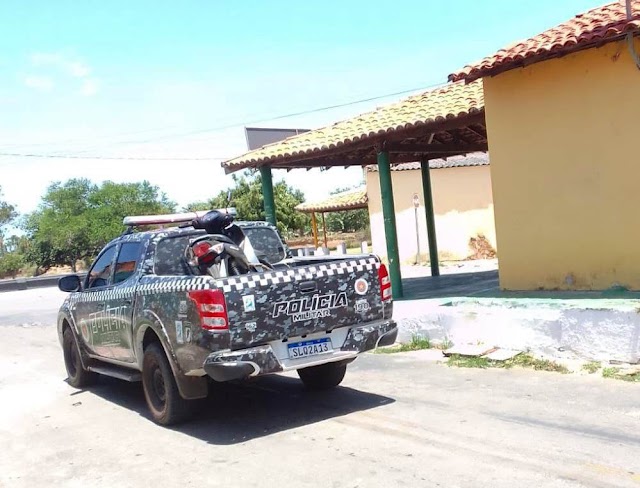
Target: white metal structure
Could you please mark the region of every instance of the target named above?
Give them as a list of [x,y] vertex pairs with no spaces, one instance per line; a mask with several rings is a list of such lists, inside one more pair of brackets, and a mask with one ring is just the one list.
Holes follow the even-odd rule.
[[[159,215],[133,216],[128,216],[123,219],[123,224],[127,226],[163,225],[189,222],[199,217],[201,217],[211,210],[201,211]],[[219,209],[213,209],[223,213],[227,213],[234,217],[238,214],[233,206],[229,208]]]

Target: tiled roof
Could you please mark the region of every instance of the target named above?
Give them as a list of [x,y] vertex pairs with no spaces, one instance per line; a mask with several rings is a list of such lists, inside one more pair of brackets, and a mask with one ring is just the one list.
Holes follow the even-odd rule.
[[640,0],[632,0],[632,15],[630,20],[627,19],[625,0],[621,0],[590,10],[576,16],[572,19],[531,38],[521,41],[475,63],[468,65],[458,72],[449,75],[449,81],[465,80],[469,82],[485,76],[491,75],[521,66],[541,61],[550,58],[613,41],[622,38],[627,32],[640,30]]
[[363,187],[333,195],[321,201],[315,202],[307,202],[297,205],[295,209],[307,213],[316,212],[327,212],[349,210],[362,208],[366,208],[368,203],[366,188]]
[[397,102],[323,128],[314,130],[288,138],[282,141],[264,146],[222,163],[227,173],[243,168],[311,158],[324,152],[343,149],[347,150],[350,145],[389,134],[421,126],[427,129],[429,125],[464,116],[482,112],[484,108],[484,100],[481,82],[467,84],[461,83],[448,84],[440,88],[430,90]]
[[[490,164],[488,153],[477,152],[462,156],[453,156],[446,159],[436,159],[428,161],[430,169],[441,169],[461,167],[486,166]],[[391,167],[391,171],[419,170],[421,166],[420,162],[411,162],[392,165]],[[377,166],[373,165],[367,167],[367,171],[377,171]]]

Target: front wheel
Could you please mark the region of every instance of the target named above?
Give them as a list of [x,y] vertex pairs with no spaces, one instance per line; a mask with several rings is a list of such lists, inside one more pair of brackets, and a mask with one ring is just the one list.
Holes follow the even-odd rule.
[[97,373],[91,372],[84,369],[80,357],[80,353],[73,334],[70,328],[66,327],[63,333],[63,353],[65,365],[68,376],[68,384],[76,388],[82,388],[94,384],[98,377]]
[[174,376],[167,358],[161,345],[157,342],[149,345],[144,352],[142,378],[143,386],[146,402],[152,417],[153,421],[161,425],[171,425],[185,420],[193,413],[193,401],[185,400],[180,394]]
[[300,378],[306,387],[311,390],[324,390],[336,387],[341,383],[345,375],[347,366],[346,364],[334,363],[327,363],[321,365],[300,369],[297,371]]

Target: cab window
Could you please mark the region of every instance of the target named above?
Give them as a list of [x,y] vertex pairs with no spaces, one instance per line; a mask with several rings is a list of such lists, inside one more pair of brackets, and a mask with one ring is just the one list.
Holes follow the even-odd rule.
[[103,287],[109,285],[113,259],[115,254],[116,248],[115,246],[111,246],[102,253],[91,268],[87,276],[87,282],[86,289]]
[[183,258],[185,250],[191,238],[198,234],[191,234],[187,235],[174,236],[165,238],[158,242],[155,253],[155,258],[154,269],[156,275],[167,275],[171,276],[190,275],[191,273]]
[[128,242],[121,245],[116,264],[113,283],[116,284],[120,283],[126,280],[135,273],[136,267],[141,252],[142,242]]

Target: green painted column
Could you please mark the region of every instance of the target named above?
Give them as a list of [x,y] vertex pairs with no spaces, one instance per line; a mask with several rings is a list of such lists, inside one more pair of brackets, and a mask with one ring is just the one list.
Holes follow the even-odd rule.
[[423,159],[421,162],[421,167],[423,191],[426,217],[427,234],[430,260],[431,276],[440,276],[438,256],[433,200],[430,175],[429,163],[428,159]]
[[387,249],[387,256],[389,263],[389,271],[394,298],[403,298],[403,292],[399,256],[397,238],[395,213],[389,153],[385,150],[377,153],[377,161],[380,185],[385,234]]
[[265,216],[267,221],[273,225],[276,225],[276,221],[275,204],[273,186],[271,166],[260,166],[260,170],[262,185],[262,191],[263,195]]

